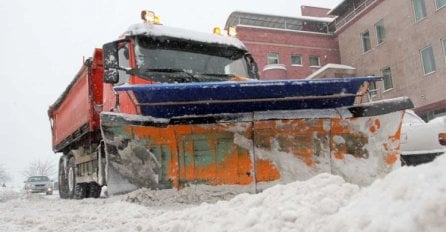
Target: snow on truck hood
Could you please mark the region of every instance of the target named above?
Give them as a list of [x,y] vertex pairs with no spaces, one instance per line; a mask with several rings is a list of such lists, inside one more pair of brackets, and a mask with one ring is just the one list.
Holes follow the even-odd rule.
[[133,24],[135,25],[130,26],[126,33],[130,35],[137,35],[160,36],[164,36],[177,38],[189,40],[198,41],[206,43],[213,43],[236,47],[243,50],[248,50],[245,46],[241,41],[236,38],[227,36],[220,35],[216,35],[211,33],[206,33],[177,28],[161,25],[150,25],[145,23]]

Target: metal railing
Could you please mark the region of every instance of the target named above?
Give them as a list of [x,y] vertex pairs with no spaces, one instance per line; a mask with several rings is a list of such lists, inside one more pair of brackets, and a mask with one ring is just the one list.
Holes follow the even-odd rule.
[[340,19],[341,20],[336,19],[335,23],[336,27],[336,31],[339,30],[349,22],[353,20],[358,15],[361,13],[371,5],[378,0],[366,0],[358,6],[355,6],[353,10],[345,16]]
[[298,18],[294,18],[275,16],[260,16],[242,15],[238,15],[227,25],[231,26],[238,25],[243,25],[263,27],[289,30],[300,31],[304,31],[320,33],[330,33],[329,28],[329,22],[317,21],[302,19]]

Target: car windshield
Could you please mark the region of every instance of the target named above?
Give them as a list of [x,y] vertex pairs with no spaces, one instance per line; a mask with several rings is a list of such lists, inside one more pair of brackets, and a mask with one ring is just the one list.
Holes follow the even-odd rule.
[[45,176],[32,176],[34,177],[29,177],[27,181],[28,182],[38,182],[45,181],[49,181],[49,178]]
[[204,47],[203,43],[194,43],[188,40],[144,37],[137,37],[137,42],[135,48],[138,75],[144,78],[160,82],[194,82],[217,81],[226,81],[237,76],[240,77],[248,77],[246,61],[244,57],[246,51],[233,47],[216,44],[210,44]]

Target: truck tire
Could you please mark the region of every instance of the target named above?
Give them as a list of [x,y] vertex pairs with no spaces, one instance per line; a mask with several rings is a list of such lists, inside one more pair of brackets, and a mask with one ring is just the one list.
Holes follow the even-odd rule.
[[95,198],[99,198],[101,193],[101,186],[94,182],[90,182],[92,183],[89,183],[89,186],[88,197]]
[[68,189],[67,198],[74,198],[76,185],[76,172],[75,159],[74,157],[70,157],[68,162],[67,169],[67,181]]
[[87,197],[87,184],[83,183],[79,183],[75,185],[74,189],[74,193],[73,197],[76,199],[82,199]]
[[416,166],[422,164],[431,162],[438,156],[442,154],[443,153],[428,153],[430,154],[426,154],[408,155],[400,155],[402,166]]
[[60,159],[59,163],[58,180],[59,190],[59,194],[60,198],[65,199],[69,198],[68,197],[68,177],[66,168],[64,165],[64,161],[65,157],[63,155]]

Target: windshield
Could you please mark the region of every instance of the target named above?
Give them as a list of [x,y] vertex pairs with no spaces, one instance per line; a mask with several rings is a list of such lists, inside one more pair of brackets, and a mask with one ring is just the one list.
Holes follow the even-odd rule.
[[160,82],[166,82],[170,83],[177,82],[194,82],[217,81],[226,81],[236,77],[249,77],[247,69],[247,65],[244,56],[246,51],[218,44],[204,44],[186,40],[166,38],[159,37],[155,38],[145,37],[137,37],[135,49],[137,65],[137,74],[143,78]]
[[49,181],[49,178],[45,176],[32,176],[34,177],[29,177],[27,181],[28,182],[36,182],[45,181]]

